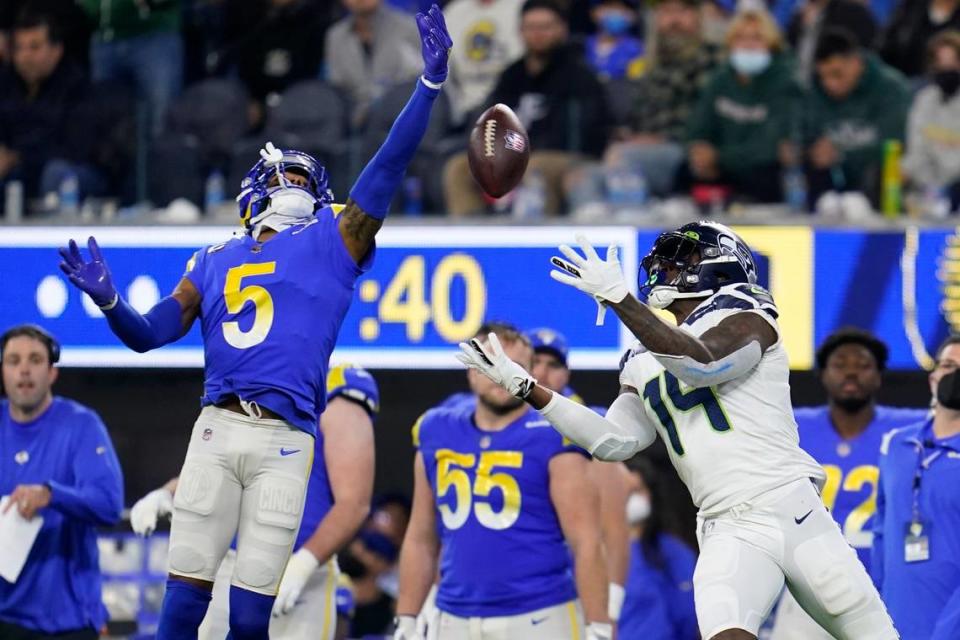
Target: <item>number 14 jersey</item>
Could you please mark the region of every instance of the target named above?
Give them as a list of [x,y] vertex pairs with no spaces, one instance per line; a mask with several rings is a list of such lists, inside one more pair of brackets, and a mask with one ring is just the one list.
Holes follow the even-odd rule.
[[777,332],[779,341],[765,352],[758,365],[740,377],[714,387],[692,388],[671,374],[638,342],[625,354],[621,366],[620,384],[634,386],[643,400],[647,420],[660,432],[673,463],[703,516],[716,515],[768,491],[800,478],[812,478],[822,486],[824,471],[800,446],[790,398],[788,358],[779,338],[778,312],[769,293],[754,284],[727,285],[700,304],[679,328],[698,337],[735,313],[754,313],[765,319]]

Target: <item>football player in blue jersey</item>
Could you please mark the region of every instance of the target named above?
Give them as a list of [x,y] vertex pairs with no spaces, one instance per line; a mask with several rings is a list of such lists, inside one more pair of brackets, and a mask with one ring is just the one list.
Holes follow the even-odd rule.
[[[483,376],[471,371],[468,380],[477,400],[475,406],[429,409],[412,429],[416,449],[413,510],[400,555],[397,639],[410,640],[423,637],[415,622],[440,567],[436,603],[440,613],[429,636],[455,640],[474,638],[501,640],[517,638],[560,640],[584,637],[594,639],[609,638],[612,632],[607,615],[607,585],[601,541],[597,492],[593,483],[583,481],[589,470],[589,455],[563,439],[539,414]],[[508,352],[529,371],[534,355],[529,340],[511,326],[499,323],[482,326],[480,335],[497,334]]]
[[169,579],[160,618],[158,639],[193,637],[207,610],[213,578],[236,530],[238,534],[236,567],[231,594],[231,632],[234,640],[266,638],[275,596],[299,528],[318,419],[324,408],[327,364],[359,276],[369,268],[374,256],[374,239],[385,218],[391,200],[426,129],[433,104],[446,77],[450,39],[438,6],[417,17],[425,68],[408,103],[397,118],[384,143],[356,180],[344,207],[334,205],[325,169],[306,153],[276,150],[270,143],[242,183],[238,201],[246,234],[196,252],[175,291],[142,315],[120,297],[94,238],[89,239],[90,261],[84,259],[74,240],[62,252],[61,270],[102,309],[113,332],[133,350],[146,351],[177,340],[200,318],[205,352],[205,389],[202,412],[194,428],[174,504],[169,560]]
[[[348,365],[332,367],[327,379],[327,406],[321,417],[315,448],[316,463],[311,471],[303,517],[294,547],[295,551],[284,571],[269,630],[270,637],[283,640],[332,640],[336,629],[337,611],[338,570],[335,552],[351,540],[369,513],[374,477],[374,452],[373,419],[379,409],[379,392],[375,379],[364,369]],[[236,565],[237,554],[232,550],[225,555],[216,576],[211,604],[198,634],[202,640],[223,640],[229,629],[230,582]],[[152,492],[137,502],[131,511],[131,526],[137,534],[148,535],[156,528],[157,519],[171,512],[178,481],[175,477],[163,487]]]
[[[893,429],[923,421],[929,412],[929,408],[911,409],[879,405],[877,401],[888,356],[888,347],[874,335],[860,328],[841,328],[825,339],[816,352],[816,363],[821,382],[827,395],[827,405],[795,409],[794,414],[799,428],[800,444],[825,469],[826,481],[822,494],[825,503],[862,562],[869,570],[873,522],[876,506],[879,453],[883,435]],[[777,610],[776,622],[771,635],[771,640],[828,640],[832,637],[804,612],[786,590]]]

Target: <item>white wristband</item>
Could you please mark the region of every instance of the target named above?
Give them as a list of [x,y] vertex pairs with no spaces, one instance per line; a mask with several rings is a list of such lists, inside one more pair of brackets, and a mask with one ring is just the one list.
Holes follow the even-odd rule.
[[119,298],[119,294],[115,292],[115,295],[111,302],[105,305],[97,307],[103,311],[108,311],[114,308],[118,304]]
[[425,78],[425,76],[421,75],[420,80],[425,86],[431,89],[436,90],[440,90],[442,86],[442,82],[440,83],[435,83],[430,81]]

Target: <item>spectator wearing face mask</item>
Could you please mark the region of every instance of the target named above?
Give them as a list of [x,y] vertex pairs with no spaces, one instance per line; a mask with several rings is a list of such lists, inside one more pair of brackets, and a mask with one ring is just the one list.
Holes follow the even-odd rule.
[[907,135],[907,151],[903,165],[903,171],[913,190],[921,195],[927,205],[942,206],[949,204],[949,211],[957,211],[960,206],[960,31],[953,30],[940,33],[931,40],[929,51],[929,74],[932,82],[917,94],[909,111]]
[[692,187],[694,198],[708,197],[712,201],[722,197],[766,203],[782,200],[780,181],[781,157],[792,130],[800,100],[799,89],[793,79],[792,69],[784,54],[781,34],[769,13],[759,7],[740,10],[731,24],[727,36],[728,62],[714,72],[701,95],[688,125],[687,165],[678,174],[678,186]]
[[644,70],[644,43],[635,36],[637,19],[636,0],[593,0],[594,5],[591,10],[591,16],[597,28],[597,33],[586,40],[586,59],[602,81],[623,78],[635,79],[641,76]]
[[632,490],[626,505],[626,518],[631,530],[631,555],[626,587],[626,596],[618,626],[618,638],[642,638],[646,640],[696,640],[699,636],[693,594],[693,574],[696,561],[695,553],[681,541],[664,530],[663,515],[665,506],[658,476],[649,462],[640,457],[630,462],[633,479]]

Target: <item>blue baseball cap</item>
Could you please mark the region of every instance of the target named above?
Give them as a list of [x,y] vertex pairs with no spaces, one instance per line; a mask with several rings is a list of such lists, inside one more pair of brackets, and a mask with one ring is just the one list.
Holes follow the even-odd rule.
[[525,333],[530,340],[535,353],[539,353],[543,352],[550,353],[556,356],[564,367],[566,367],[569,353],[569,347],[566,337],[561,333],[553,329],[545,327],[535,328]]

